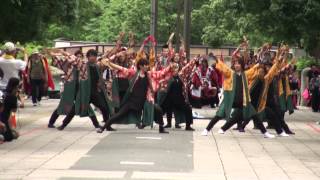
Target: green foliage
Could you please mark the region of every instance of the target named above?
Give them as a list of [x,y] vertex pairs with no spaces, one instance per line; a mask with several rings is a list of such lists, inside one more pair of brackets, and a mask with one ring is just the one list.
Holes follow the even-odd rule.
[[[151,1],[147,0],[59,0],[52,1],[36,0],[2,0],[0,8],[0,42],[9,41],[31,42],[35,41],[44,45],[50,45],[54,39],[62,37],[72,40],[82,40],[108,42],[114,42],[120,31],[135,32],[137,41],[140,41],[149,34]],[[243,35],[247,36],[252,47],[257,47],[266,41],[275,44],[283,41],[291,45],[305,48],[310,55],[320,59],[320,0],[265,0],[261,1],[245,0],[193,0],[191,39],[191,44],[207,44],[215,47],[226,44],[237,45],[241,40]],[[182,0],[160,0],[158,10],[158,43],[166,42],[170,32],[184,33],[181,25],[183,21],[183,9]]]
[[204,43],[214,46],[219,46],[223,44],[237,44],[243,35],[247,36],[252,46],[259,46],[264,42],[268,41],[274,44],[284,41],[292,46],[304,47],[312,56],[320,58],[320,22],[320,2],[317,0],[288,0],[284,1],[280,0],[266,0],[262,1],[242,0],[210,0],[209,2],[203,5],[200,9],[193,12],[193,22],[201,22],[200,27],[203,31],[202,39]]
[[320,65],[320,63],[314,58],[310,57],[306,56],[308,57],[303,57],[299,58],[296,64],[297,65],[297,69],[298,71],[302,71],[304,68],[309,67],[313,64]]

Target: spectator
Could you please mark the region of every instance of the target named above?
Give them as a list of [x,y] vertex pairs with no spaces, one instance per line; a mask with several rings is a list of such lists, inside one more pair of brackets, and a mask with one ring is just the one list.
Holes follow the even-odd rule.
[[298,100],[298,96],[300,87],[300,82],[298,77],[296,73],[296,66],[293,66],[291,73],[290,71],[289,79],[289,83],[292,96],[292,100],[294,108],[297,109]]
[[40,102],[44,93],[44,85],[47,84],[48,76],[48,72],[47,72],[45,67],[45,63],[41,55],[37,53],[33,53],[29,58],[28,65],[28,80],[30,81],[31,87],[31,91],[33,106],[41,105],[40,104]]
[[311,104],[313,112],[317,112],[319,111],[320,101],[320,76],[318,72],[314,73],[312,78],[310,80],[309,84],[309,88],[311,96]]
[[16,49],[14,44],[10,42],[6,42],[4,48],[4,54],[1,58],[0,56],[0,66],[3,72],[3,77],[4,78],[0,79],[0,90],[5,90],[6,87],[10,78],[18,78],[19,80],[19,72],[24,70],[26,66],[27,56],[26,52],[22,49],[22,50],[24,53],[24,59],[25,61],[20,60],[15,58],[16,53],[20,50],[18,49]]
[[11,78],[9,81],[5,91],[5,94],[3,104],[3,111],[1,114],[1,120],[4,125],[5,123],[6,130],[7,131],[3,133],[5,141],[11,141],[19,136],[17,132],[11,128],[10,121],[9,122],[10,118],[12,112],[16,112],[17,108],[17,96],[19,84],[19,79],[17,78]]
[[3,108],[3,100],[1,97],[0,106],[0,142],[4,141],[4,136],[3,135],[6,130],[6,127],[4,123],[2,123],[1,119],[4,106]]

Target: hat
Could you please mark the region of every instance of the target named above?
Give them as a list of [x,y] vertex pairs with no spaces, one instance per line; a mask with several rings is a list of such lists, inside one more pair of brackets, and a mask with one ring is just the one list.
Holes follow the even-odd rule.
[[14,51],[15,50],[15,46],[14,43],[10,42],[6,42],[4,46],[4,50],[9,51]]

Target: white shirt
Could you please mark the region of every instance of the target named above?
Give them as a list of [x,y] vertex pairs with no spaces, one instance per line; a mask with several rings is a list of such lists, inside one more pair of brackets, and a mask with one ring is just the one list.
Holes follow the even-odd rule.
[[27,64],[25,63],[27,62],[17,59],[5,59],[2,57],[0,57],[0,67],[2,70],[4,74],[3,78],[1,79],[0,80],[0,89],[5,89],[8,83],[9,79],[14,77],[19,79],[19,71],[25,70]]

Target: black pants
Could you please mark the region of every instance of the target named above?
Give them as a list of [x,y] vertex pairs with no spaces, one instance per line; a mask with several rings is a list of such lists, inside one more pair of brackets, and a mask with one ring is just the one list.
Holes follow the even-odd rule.
[[[266,133],[267,131],[264,125],[263,124],[262,120],[261,119],[258,115],[256,115],[252,117],[255,127],[256,127],[260,130],[262,134]],[[250,122],[251,119],[246,119],[248,120],[245,120],[241,126],[242,129],[245,129],[246,125]]]
[[216,106],[215,105],[215,100],[216,102],[215,97],[211,97],[209,98],[201,98],[201,106],[206,105],[210,105],[212,107]]
[[291,131],[289,127],[285,121],[284,116],[285,118],[285,112],[281,111],[280,114],[281,114],[280,118],[281,116],[280,123],[281,127],[286,133],[290,133]]
[[[121,119],[122,118],[129,114],[130,112],[134,113],[138,113],[140,111],[133,109],[131,104],[128,103],[120,107],[119,111],[115,114],[106,122],[105,127],[111,126],[113,124],[120,121]],[[163,113],[161,107],[159,105],[155,104],[154,107],[155,118],[155,122],[159,124],[159,126],[163,126],[164,122],[163,121]]]
[[[71,114],[69,113],[66,118],[65,118],[63,122],[63,126],[65,127],[70,123],[73,118],[75,114],[75,106],[73,106],[71,111],[74,111]],[[57,108],[52,114],[49,121],[49,125],[54,125],[54,124],[58,118],[59,116],[58,112],[57,114]],[[96,117],[97,116],[90,116],[89,118],[91,119],[92,123],[93,124],[95,128],[99,128],[100,126],[98,121]]]
[[280,108],[275,108],[273,109],[269,107],[266,107],[265,109],[265,113],[266,117],[269,121],[269,122],[273,127],[276,130],[277,134],[281,134],[283,132],[282,127],[283,127],[285,123],[283,119],[281,118],[282,114],[281,116],[281,110],[278,109]]
[[315,88],[315,90],[312,90],[311,105],[313,112],[318,112],[320,107],[320,95],[319,88]]
[[4,140],[7,141],[12,141],[14,138],[12,131],[9,124],[9,119],[5,121],[1,121],[5,124],[6,130],[2,135],[4,136]]
[[[240,122],[242,122],[243,116],[242,109],[240,108],[233,108],[231,114],[230,119],[226,121],[226,123],[220,128],[224,131],[228,130],[230,128],[235,124],[238,123],[240,126]],[[218,116],[215,116],[209,123],[206,129],[209,131],[212,129],[215,124],[223,118]]]
[[[172,114],[174,108],[175,109],[181,111],[185,113],[186,121],[186,126],[189,127],[192,123],[193,125],[193,120],[192,109],[190,105],[188,104],[183,100],[176,100],[176,102],[171,101],[167,100],[166,99],[162,106],[163,111],[164,113],[168,113],[168,112]],[[168,123],[170,123],[169,120]]]
[[[165,112],[167,119],[167,123],[168,125],[172,125],[172,119],[173,111],[172,107],[168,106],[165,104],[164,103],[161,107],[161,108],[163,112],[163,115]],[[176,125],[178,125],[177,123],[176,121]]]
[[[98,108],[99,108],[103,116],[103,120],[106,122],[108,120],[109,116],[109,112],[107,108],[108,107],[105,107],[103,102],[104,98],[101,94],[97,92],[93,92],[91,95],[90,101],[89,104],[91,104],[91,103],[97,107]],[[75,115],[75,105],[73,105],[72,109],[68,114],[63,121],[62,127],[63,126],[67,126],[71,121]],[[96,128],[99,127],[99,124],[95,116],[91,116],[93,117],[90,117],[93,123]]]
[[31,89],[32,101],[34,104],[41,101],[41,99],[43,95],[44,85],[44,81],[40,79],[31,79],[30,81],[31,85]]

